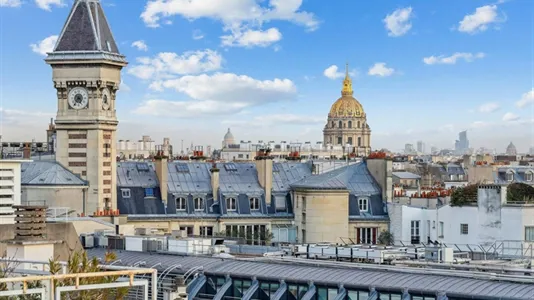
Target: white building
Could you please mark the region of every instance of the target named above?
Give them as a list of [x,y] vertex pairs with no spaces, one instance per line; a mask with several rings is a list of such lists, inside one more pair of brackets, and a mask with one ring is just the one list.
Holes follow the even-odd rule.
[[442,206],[435,209],[397,204],[388,204],[388,211],[390,218],[390,231],[394,235],[395,243],[414,244],[421,242],[425,243],[429,240],[447,244],[491,245],[504,240],[530,244],[534,241],[534,204],[515,204],[506,202],[506,187],[495,185],[484,185],[479,187],[477,205],[467,205],[460,207]]
[[21,205],[21,165],[24,160],[0,160],[0,224],[14,224],[14,212],[13,205]]
[[[157,146],[158,146],[154,140],[152,140],[150,136],[144,135],[142,139],[137,141],[123,140],[119,140],[117,143],[117,152],[120,158],[125,160],[136,159],[144,159],[156,154]],[[172,147],[170,144],[170,138],[163,138],[163,144],[161,144],[161,150],[163,150],[165,155],[170,155],[172,152]]]

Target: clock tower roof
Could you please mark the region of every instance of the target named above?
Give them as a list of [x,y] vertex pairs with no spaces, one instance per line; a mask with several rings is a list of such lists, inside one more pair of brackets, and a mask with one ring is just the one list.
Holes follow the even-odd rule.
[[74,4],[70,12],[55,46],[53,52],[49,53],[47,60],[69,59],[76,58],[83,53],[84,57],[88,59],[102,57],[106,59],[117,60],[126,62],[125,58],[120,53],[117,46],[101,4],[99,0],[75,0]]

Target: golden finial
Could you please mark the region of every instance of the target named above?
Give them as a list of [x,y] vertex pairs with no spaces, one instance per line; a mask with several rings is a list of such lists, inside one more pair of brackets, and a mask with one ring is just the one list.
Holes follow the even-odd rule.
[[352,83],[351,79],[349,75],[348,63],[346,63],[346,73],[345,78],[343,81],[342,95],[352,95],[353,93],[352,87]]

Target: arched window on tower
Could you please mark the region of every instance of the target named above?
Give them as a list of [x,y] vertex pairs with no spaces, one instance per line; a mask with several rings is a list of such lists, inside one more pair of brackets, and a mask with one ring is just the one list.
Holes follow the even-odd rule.
[[358,147],[359,147],[363,146],[361,144],[361,137],[358,137]]
[[342,121],[339,121],[338,126],[339,124],[339,128],[340,128],[344,127],[342,125]]
[[358,121],[357,124],[357,128],[360,128],[360,121]]
[[362,122],[362,128],[365,128],[366,126],[365,122]]
[[330,135],[329,139],[329,143],[332,144],[332,137]]
[[352,128],[352,121],[348,121],[348,128]]
[[338,145],[342,145],[343,141],[342,143],[342,137],[338,137],[337,145],[338,143]]
[[352,137],[348,137],[348,139],[347,143],[350,145],[354,144],[353,143],[353,138]]
[[335,123],[333,120],[331,123],[331,127],[334,128],[335,127]]

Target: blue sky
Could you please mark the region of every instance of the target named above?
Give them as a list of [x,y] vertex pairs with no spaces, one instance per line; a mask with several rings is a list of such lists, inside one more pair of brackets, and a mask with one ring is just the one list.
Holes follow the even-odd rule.
[[[467,129],[473,146],[496,148],[501,151],[512,140],[523,153],[534,143],[533,115],[534,25],[534,1],[524,0],[496,1],[462,0],[440,1],[399,1],[239,0],[148,0],[102,0],[105,12],[120,50],[130,63],[123,71],[123,82],[117,105],[119,120],[119,138],[137,140],[144,133],[158,140],[168,135],[178,147],[180,142],[218,146],[229,126],[238,140],[266,140],[319,141],[331,105],[340,95],[341,82],[340,73],[348,60],[354,81],[354,95],[362,103],[372,130],[372,147],[399,150],[405,143],[423,140],[428,146],[451,147],[458,131]],[[0,68],[2,133],[5,140],[43,139],[46,125],[55,114],[57,101],[51,80],[51,68],[43,62],[45,52],[50,50],[68,15],[73,0],[0,0]]]

